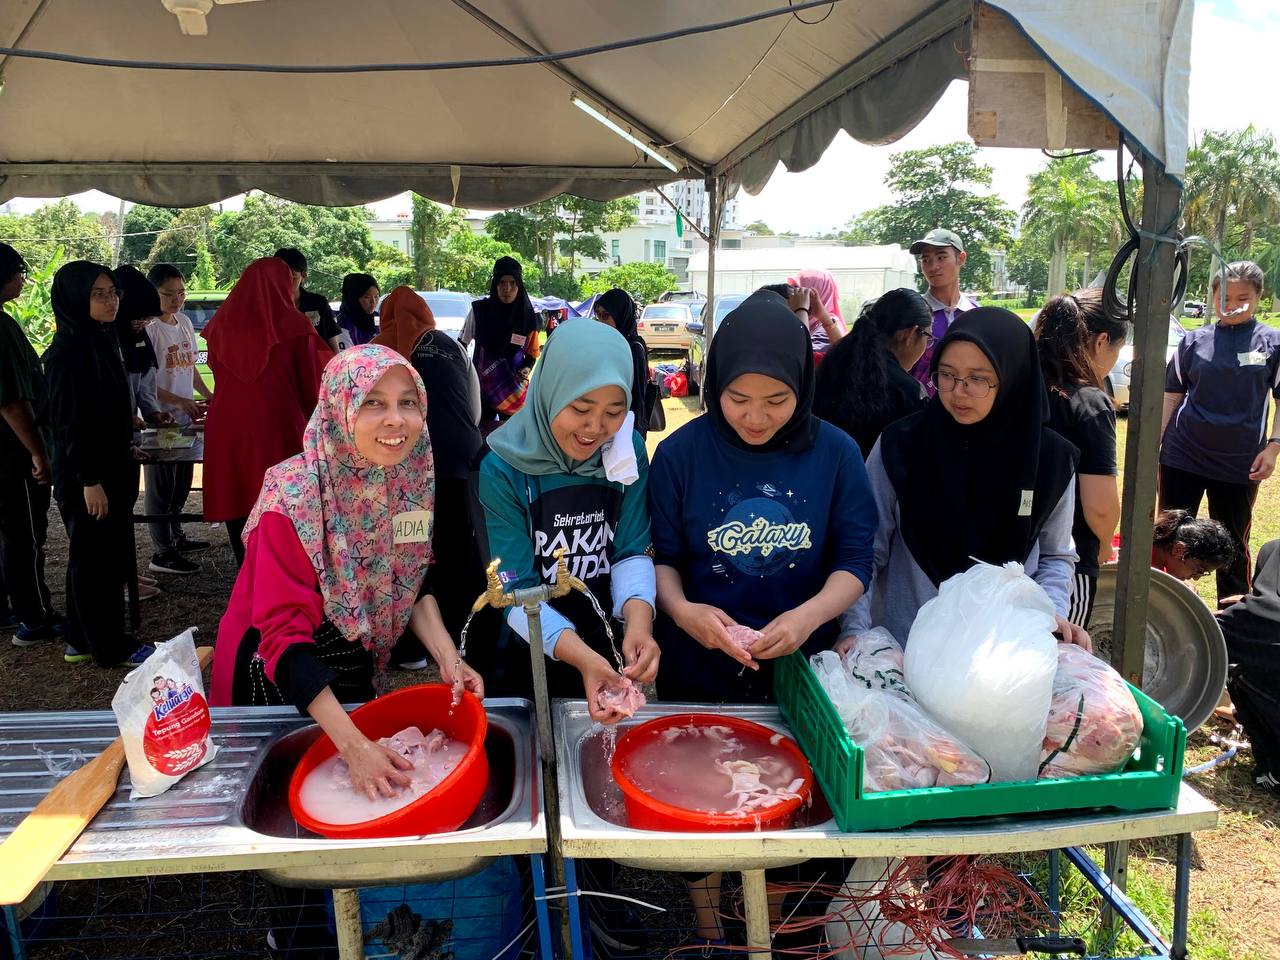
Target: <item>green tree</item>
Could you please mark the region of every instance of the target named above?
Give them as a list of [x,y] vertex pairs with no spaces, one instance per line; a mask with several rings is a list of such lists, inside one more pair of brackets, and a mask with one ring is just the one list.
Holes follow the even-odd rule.
[[607,268],[586,283],[583,290],[586,295],[602,293],[615,287],[625,290],[639,303],[654,302],[660,295],[677,287],[677,277],[660,263],[639,261]]
[[61,245],[55,247],[50,257],[38,266],[32,265],[23,293],[17,300],[6,305],[6,309],[14,318],[38,352],[42,354],[51,341],[55,331],[55,320],[51,304],[52,279],[57,270],[66,260]]
[[366,265],[365,270],[377,279],[380,291],[384,294],[401,285],[413,286],[413,264],[409,257],[397,248],[385,243],[375,241],[373,257]]
[[[1249,250],[1258,231],[1274,223],[1280,216],[1280,157],[1274,136],[1251,125],[1237,131],[1209,131],[1188,154],[1184,204],[1188,228],[1206,237],[1231,260]],[[1218,269],[1217,253],[1210,255],[1210,269],[1202,275],[1200,288],[1208,294],[1209,277]]]
[[[210,206],[180,209],[157,236],[146,238],[151,241],[146,258],[140,261],[132,261],[122,253],[122,262],[138,262],[145,270],[159,263],[172,263],[191,278],[191,286],[195,289],[216,289],[216,272],[210,247],[211,226],[216,213]],[[201,265],[199,251],[203,247],[207,260],[201,280],[213,284],[207,287],[196,284],[194,277]]]
[[568,235],[557,238],[559,252],[568,259],[568,271],[570,281],[577,267],[577,257],[581,255],[596,260],[604,260],[608,253],[600,232],[615,232],[635,224],[638,201],[634,196],[604,202],[564,194],[559,200],[558,214],[561,221],[559,233]]
[[1028,197],[1023,209],[1023,231],[1043,238],[1049,254],[1047,293],[1053,295],[1067,291],[1068,254],[1074,247],[1085,253],[1084,273],[1089,273],[1094,247],[1108,238],[1119,215],[1113,198],[1110,183],[1101,179],[1092,169],[1099,158],[1094,155],[1050,159],[1046,167],[1029,178]]
[[895,203],[870,211],[854,222],[859,229],[846,231],[847,242],[894,244],[906,247],[936,226],[951,229],[964,239],[968,257],[959,277],[963,289],[990,289],[993,264],[987,250],[1008,247],[1015,216],[1000,197],[987,193],[992,183],[992,168],[976,161],[977,148],[972,143],[958,142],[892,154],[885,182],[895,196]]
[[559,272],[542,278],[541,285],[541,295],[557,297],[567,301],[576,301],[584,298],[582,283],[574,274],[567,272]]
[[600,232],[620,230],[634,223],[637,201],[631,197],[605,202],[565,195],[497,214],[486,220],[486,231],[495,238],[508,244],[523,257],[538,264],[545,277],[557,272],[557,252],[566,257],[568,272],[575,273],[578,255],[603,260],[607,253]]
[[169,227],[181,211],[177,208],[163,208],[139,204],[133,206],[126,212],[123,224],[123,233],[130,234],[122,238],[121,263],[141,264],[148,260],[159,233]]
[[339,297],[342,278],[346,273],[362,269],[373,258],[373,243],[368,223],[370,215],[366,208],[309,206],[255,193],[247,196],[242,210],[225,212],[212,217],[209,244],[217,266],[219,283],[234,283],[249,263],[282,247],[296,247],[308,258],[309,274],[308,287],[331,299]]
[[34,269],[50,261],[57,250],[61,249],[67,260],[84,259],[106,264],[111,260],[111,246],[101,222],[95,215],[82,212],[72,200],[63,198],[51,203],[43,205],[30,215],[0,214],[0,237],[11,238],[8,242],[15,246]]
[[513,256],[522,265],[525,284],[530,293],[536,295],[540,292],[542,275],[537,265],[529,261],[508,244],[487,235],[465,230],[449,237],[445,247],[445,267],[442,277],[442,287],[469,293],[477,297],[486,296],[489,291],[495,261],[504,256]]
[[776,233],[772,230],[767,223],[762,220],[756,220],[746,226],[742,229],[760,236],[772,236]]
[[1010,248],[1007,263],[1008,276],[1014,283],[1026,289],[1026,306],[1033,306],[1042,302],[1048,283],[1048,252],[1042,236],[1025,234],[1017,239]]
[[410,254],[413,266],[412,276],[417,289],[432,290],[442,286],[442,277],[446,267],[445,249],[452,237],[461,232],[471,232],[461,212],[414,193],[412,197],[412,212],[413,216],[410,238],[411,249]]

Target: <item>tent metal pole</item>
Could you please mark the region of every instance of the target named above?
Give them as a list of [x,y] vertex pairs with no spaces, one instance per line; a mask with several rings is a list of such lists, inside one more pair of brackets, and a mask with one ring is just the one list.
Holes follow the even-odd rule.
[[1122,544],[1117,580],[1112,647],[1112,663],[1134,686],[1142,686],[1150,576],[1164,379],[1176,246],[1155,237],[1171,233],[1177,224],[1182,194],[1181,186],[1152,158],[1143,156],[1144,181],[1141,244],[1133,268],[1137,274],[1134,314],[1135,355],[1124,462],[1121,529]]
[[[725,183],[724,176],[713,176],[705,179],[705,186],[708,196],[709,224],[708,249],[708,267],[706,288],[707,308],[707,319],[703,330],[704,345],[700,383],[705,384],[705,372],[716,321],[715,312],[715,277],[717,248],[720,240],[722,196],[721,191]],[[706,406],[706,394],[700,394],[699,405],[703,410]]]

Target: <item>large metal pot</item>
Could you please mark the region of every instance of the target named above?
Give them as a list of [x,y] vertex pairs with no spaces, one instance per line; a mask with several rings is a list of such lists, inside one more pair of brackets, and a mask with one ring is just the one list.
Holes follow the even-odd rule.
[[[1212,613],[1190,586],[1165,573],[1152,569],[1146,632],[1145,662],[1141,688],[1171,714],[1180,717],[1190,732],[1208,720],[1225,690],[1228,659],[1223,633]],[[1111,659],[1117,566],[1104,566],[1097,585],[1097,597],[1088,628],[1093,639],[1095,652],[1106,661]]]

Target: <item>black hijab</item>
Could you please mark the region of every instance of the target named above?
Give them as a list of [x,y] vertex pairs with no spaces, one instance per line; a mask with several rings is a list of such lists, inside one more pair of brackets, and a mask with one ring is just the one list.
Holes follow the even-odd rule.
[[15,275],[26,271],[28,267],[23,257],[11,246],[0,242],[0,287],[6,286]]
[[[537,317],[524,284],[521,264],[512,257],[504,256],[495,262],[488,298],[473,302],[476,340],[490,360],[499,357],[512,358],[521,347],[511,339],[516,335],[526,338],[537,329]],[[505,276],[513,276],[518,284],[518,294],[511,304],[504,304],[499,298],[497,292],[498,281]]]
[[[704,389],[708,392],[707,415],[722,439],[741,450],[754,453],[801,452],[813,445],[821,422],[812,414],[815,378],[812,344],[808,331],[778,294],[768,291],[754,293],[726,316],[714,333],[707,361]],[[737,377],[750,373],[763,374],[785,383],[796,395],[796,408],[790,420],[766,444],[752,445],[743,440],[725,418],[721,406],[721,394]]]
[[[960,341],[971,342],[985,354],[995,370],[999,388],[990,414],[977,424],[960,425],[943,407],[940,396],[933,396],[925,410],[888,426],[880,443],[885,470],[898,496],[902,536],[917,563],[935,585],[971,567],[975,559],[995,564],[1026,561],[1049,515],[1060,501],[1074,474],[1079,451],[1047,427],[1049,416],[1048,398],[1031,329],[1013,313],[999,308],[979,308],[960,316],[934,351],[930,372],[935,372],[948,345]],[[1032,493],[1029,511],[1024,505],[1027,492]]]
[[378,286],[376,278],[366,273],[352,273],[343,277],[339,314],[347,317],[366,340],[372,339],[377,333],[374,314],[366,312],[360,302],[360,298],[371,288]]
[[627,292],[619,288],[613,288],[598,297],[595,307],[604,311],[613,319],[616,330],[629,342],[633,360],[632,410],[636,415],[636,428],[644,434],[648,429],[648,416],[646,388],[649,380],[648,354],[646,345],[638,332],[638,319],[636,303]]
[[137,319],[159,317],[162,312],[158,292],[148,278],[133,266],[127,265],[116,268],[114,272],[115,283],[123,292],[114,324],[116,337],[121,351],[126,371],[135,374],[142,374],[152,367],[158,368],[158,359],[148,335],[144,329],[136,332],[132,331],[132,323]]
[[595,306],[607,312],[613,319],[615,327],[622,336],[630,342],[638,340],[637,317],[637,309],[634,301],[627,292],[619,288],[612,288],[597,298]]

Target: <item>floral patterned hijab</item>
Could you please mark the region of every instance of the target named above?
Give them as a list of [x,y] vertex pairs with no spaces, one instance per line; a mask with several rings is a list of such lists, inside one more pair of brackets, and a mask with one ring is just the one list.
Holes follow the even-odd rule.
[[[407,625],[430,560],[430,542],[434,502],[434,466],[426,425],[413,448],[398,466],[386,468],[372,464],[358,453],[354,439],[355,418],[369,391],[396,365],[410,371],[425,415],[427,395],[419,375],[403,357],[387,347],[368,344],[339,352],[324,368],[318,402],[305,431],[302,452],[267,470],[261,494],[245,526],[246,539],[266,510],[289,518],[317,574],[326,616],[349,641],[358,641],[375,656],[377,677],[382,674],[391,650]],[[424,512],[424,534],[404,543],[395,543],[394,521],[400,514]]]

